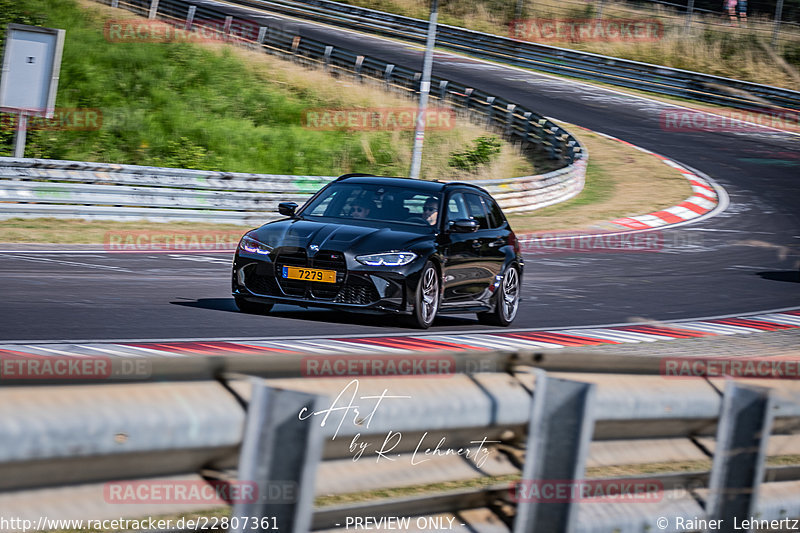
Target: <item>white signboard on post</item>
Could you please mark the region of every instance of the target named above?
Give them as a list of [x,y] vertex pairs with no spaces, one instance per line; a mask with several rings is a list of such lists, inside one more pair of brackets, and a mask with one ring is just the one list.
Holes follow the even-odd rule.
[[0,81],[0,110],[20,113],[15,152],[15,157],[21,157],[24,150],[25,132],[28,115],[41,116],[48,118],[53,118],[65,34],[65,30],[13,24],[8,24]]

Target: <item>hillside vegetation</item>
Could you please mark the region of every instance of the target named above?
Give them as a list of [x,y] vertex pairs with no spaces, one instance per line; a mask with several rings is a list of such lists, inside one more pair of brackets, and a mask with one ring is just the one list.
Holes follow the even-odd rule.
[[[413,102],[346,78],[339,79],[269,56],[220,43],[152,42],[108,42],[103,33],[105,20],[134,18],[131,13],[86,1],[66,0],[0,0],[0,32],[4,36],[6,23],[14,22],[66,29],[66,37],[56,108],[93,109],[101,116],[99,129],[84,131],[31,130],[28,136],[26,157],[80,160],[214,170],[301,175],[333,175],[353,171],[406,176],[410,163],[413,131],[317,131],[303,126],[308,110],[348,108],[413,108]],[[475,139],[488,134],[484,129],[459,118],[454,129],[427,132],[422,174],[427,177],[506,177],[537,173],[532,163],[505,141],[492,161],[467,173],[448,166],[449,156],[471,148]],[[0,133],[0,155],[12,155],[14,132],[7,119]]]

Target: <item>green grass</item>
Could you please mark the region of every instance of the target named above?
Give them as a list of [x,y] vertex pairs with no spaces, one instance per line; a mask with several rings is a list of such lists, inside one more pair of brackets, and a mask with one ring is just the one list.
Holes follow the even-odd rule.
[[[301,112],[310,105],[321,104],[309,96],[292,95],[254,76],[226,50],[219,53],[186,43],[110,43],[103,38],[102,22],[86,20],[86,13],[70,0],[24,0],[20,5],[11,0],[13,10],[44,14],[35,17],[42,25],[67,29],[57,104],[60,108],[99,108],[104,111],[105,125],[97,132],[30,132],[26,156],[235,171],[304,174],[330,174],[347,153],[355,165],[368,165],[355,154],[363,153],[358,136],[304,130],[301,125]],[[381,139],[371,139],[379,165],[391,166],[392,153],[380,150]],[[3,132],[0,154],[11,155],[11,132]]]
[[[613,197],[617,187],[612,175],[591,159],[587,165],[584,189],[577,196],[569,200],[550,206],[535,211],[533,215],[527,214],[515,214],[510,216],[510,224],[519,231],[528,229],[529,221],[539,216],[548,216],[560,221],[565,217],[569,218],[580,212],[581,207],[609,201],[613,201]],[[580,227],[588,221],[579,218],[575,227]],[[565,229],[557,225],[553,229]]]
[[[56,107],[61,108],[92,108],[101,110],[104,125],[97,131],[29,131],[25,156],[214,170],[301,175],[332,175],[352,171],[405,176],[414,132],[372,131],[368,132],[316,131],[304,128],[301,120],[307,109],[343,106],[340,97],[325,90],[325,85],[337,83],[319,71],[316,87],[298,86],[276,80],[268,68],[255,68],[229,47],[210,47],[189,43],[120,43],[107,41],[103,35],[104,13],[99,6],[82,7],[73,0],[0,0],[0,32],[5,35],[5,23],[14,22],[67,29]],[[457,129],[448,131],[431,131],[426,134],[426,152],[433,154],[468,145],[468,139]],[[0,155],[12,155],[14,133],[7,128],[0,132]],[[114,11],[117,18],[131,18],[130,12]]]
[[554,214],[558,214],[576,207],[598,203],[610,199],[615,191],[616,186],[613,177],[605,170],[595,163],[590,159],[587,166],[586,173],[586,181],[583,191],[579,195],[572,199],[550,207],[549,213]]
[[101,244],[109,242],[110,234],[136,235],[145,234],[155,235],[160,234],[181,234],[192,233],[200,237],[207,235],[216,236],[223,232],[225,241],[231,243],[231,249],[238,239],[248,228],[247,226],[226,224],[212,224],[197,222],[173,222],[165,223],[141,221],[122,222],[116,221],[48,218],[13,218],[0,221],[0,242],[9,243],[47,243],[70,244]]

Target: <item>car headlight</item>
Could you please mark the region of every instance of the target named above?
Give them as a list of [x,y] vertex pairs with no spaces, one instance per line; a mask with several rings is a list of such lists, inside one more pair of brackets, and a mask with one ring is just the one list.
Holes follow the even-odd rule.
[[365,265],[372,266],[403,266],[408,264],[414,260],[417,256],[415,253],[409,252],[393,252],[389,253],[385,253],[356,256],[357,261]]
[[245,235],[242,238],[239,244],[239,249],[249,253],[253,253],[261,255],[268,255],[272,251],[272,247],[269,246],[249,236]]

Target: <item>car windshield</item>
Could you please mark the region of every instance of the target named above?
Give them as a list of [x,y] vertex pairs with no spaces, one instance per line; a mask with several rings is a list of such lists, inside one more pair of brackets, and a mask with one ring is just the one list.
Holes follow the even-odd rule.
[[436,194],[401,187],[372,184],[339,183],[331,185],[305,207],[301,213],[302,217],[322,217],[346,219],[351,220],[355,219],[397,222],[429,226],[437,224],[440,196]]

